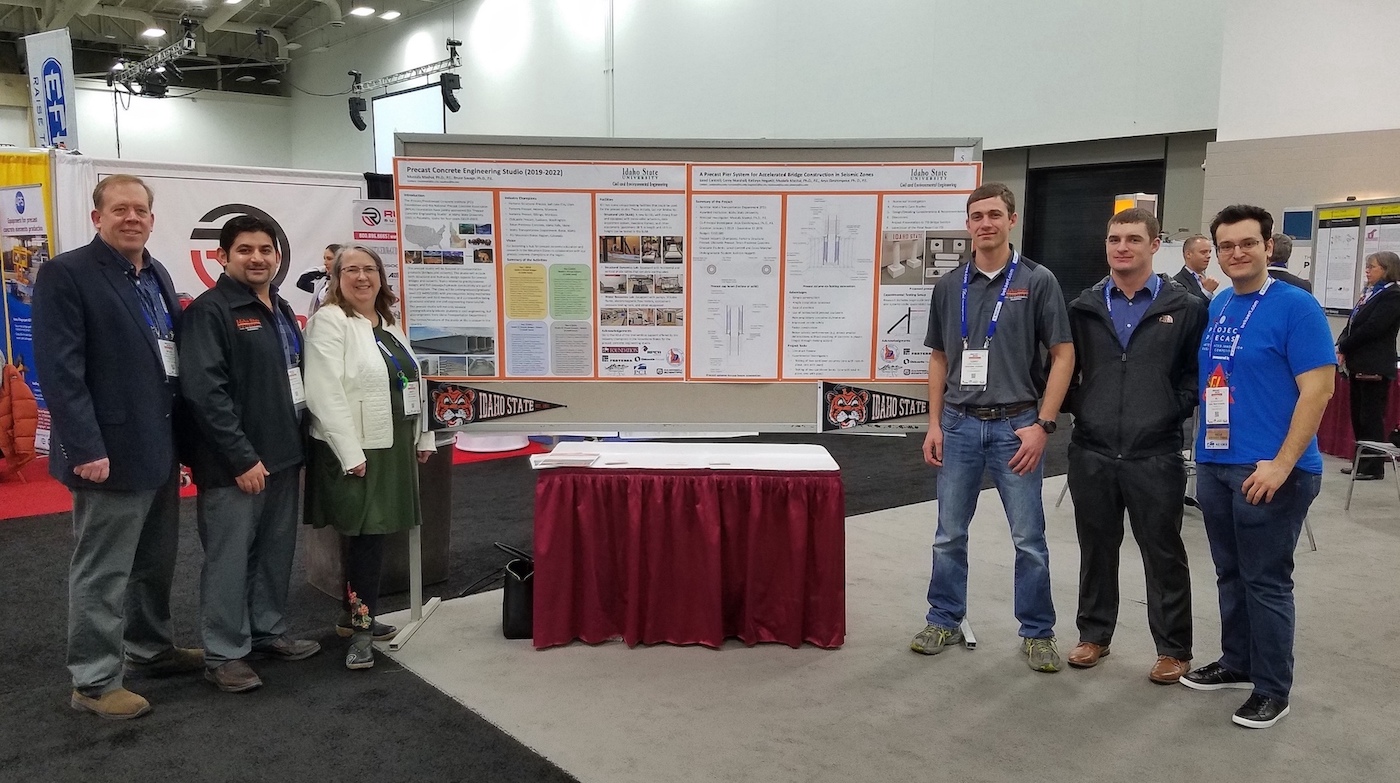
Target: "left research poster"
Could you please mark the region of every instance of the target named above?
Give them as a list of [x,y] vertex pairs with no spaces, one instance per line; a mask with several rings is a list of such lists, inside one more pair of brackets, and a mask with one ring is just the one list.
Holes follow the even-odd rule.
[[427,363],[427,375],[490,378],[499,376],[498,281],[494,259],[496,220],[492,193],[484,191],[402,189],[399,194],[399,235],[402,258],[401,279],[411,346]]
[[[398,159],[401,238],[404,255],[406,306],[415,348],[428,348],[430,373],[440,376],[476,376],[525,380],[617,378],[683,380],[685,371],[686,167],[680,164],[511,162],[468,160]],[[419,271],[438,262],[424,242],[463,247],[463,260],[442,261],[464,266],[467,272]],[[455,224],[459,233],[439,236]]]

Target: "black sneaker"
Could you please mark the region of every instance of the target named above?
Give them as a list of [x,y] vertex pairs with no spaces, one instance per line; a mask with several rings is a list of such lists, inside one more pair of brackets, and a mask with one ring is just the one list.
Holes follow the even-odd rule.
[[1288,702],[1264,696],[1255,693],[1233,715],[1232,720],[1235,724],[1254,729],[1270,728],[1290,712]]
[[1247,676],[1234,673],[1217,662],[1213,662],[1188,673],[1180,678],[1181,684],[1189,688],[1206,691],[1225,689],[1252,689],[1253,685]]

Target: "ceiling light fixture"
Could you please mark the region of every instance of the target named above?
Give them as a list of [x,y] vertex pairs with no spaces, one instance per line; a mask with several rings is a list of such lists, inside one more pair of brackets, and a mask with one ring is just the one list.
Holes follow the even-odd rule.
[[275,77],[270,77],[263,80],[262,84],[271,86],[280,84],[281,80]]
[[357,6],[350,9],[349,14],[354,16],[363,17],[367,17],[375,14],[375,9],[367,6]]
[[245,74],[237,77],[234,81],[245,83],[254,81],[257,79],[254,76]]
[[164,29],[153,26],[143,31],[141,35],[144,37],[152,38],[163,37],[166,32]]
[[381,20],[391,21],[400,17],[402,12],[395,10],[391,10],[378,15]]

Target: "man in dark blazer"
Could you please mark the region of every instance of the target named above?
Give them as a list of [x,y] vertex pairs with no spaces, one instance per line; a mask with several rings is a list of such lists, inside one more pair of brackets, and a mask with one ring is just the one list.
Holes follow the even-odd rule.
[[1291,255],[1293,244],[1292,238],[1283,233],[1277,233],[1272,236],[1273,248],[1268,261],[1268,273],[1270,277],[1290,284],[1310,293],[1312,292],[1312,286],[1310,282],[1288,271],[1287,266]]
[[156,676],[202,669],[202,651],[173,647],[169,601],[177,549],[179,476],[174,431],[179,369],[173,339],[179,309],[173,284],[166,270],[144,248],[153,227],[153,194],[139,178],[117,174],[103,179],[94,191],[92,219],[98,234],[89,245],[59,255],[42,267],[36,280],[33,316],[36,370],[52,418],[51,474],[70,488],[74,502],[75,547],[69,571],[69,632],[67,661],[73,684],[70,706],[112,719],[136,718],[150,711],[147,700],[123,687],[123,673]]
[[1184,266],[1172,279],[1186,288],[1187,292],[1208,303],[1213,296],[1219,282],[1203,275],[1211,259],[1211,243],[1205,236],[1195,235],[1185,240],[1182,247]]
[[[1353,430],[1357,440],[1384,441],[1386,437],[1384,422],[1390,388],[1397,374],[1396,338],[1400,331],[1400,256],[1391,251],[1381,251],[1367,256],[1364,269],[1366,284],[1362,297],[1354,309],[1337,342],[1338,361],[1348,375]],[[1383,478],[1386,459],[1371,457],[1362,459],[1355,478],[1361,480]],[[1352,468],[1346,467],[1342,472],[1349,473]]]

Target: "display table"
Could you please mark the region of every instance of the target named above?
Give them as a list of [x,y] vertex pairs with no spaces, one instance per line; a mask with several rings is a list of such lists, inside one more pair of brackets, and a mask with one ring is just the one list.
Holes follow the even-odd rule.
[[560,443],[548,457],[599,455],[592,466],[541,468],[537,481],[534,529],[534,645],[538,650],[579,640],[594,644],[621,637],[628,645],[660,643],[719,645],[732,636],[750,645],[761,642],[838,647],[845,641],[844,492],[838,467],[823,447],[807,445],[623,443]]
[[[1318,432],[1318,447],[1324,453],[1349,460],[1354,458],[1355,440],[1352,429],[1349,394],[1350,380],[1338,372],[1334,393],[1324,413]],[[1388,398],[1384,432],[1387,437],[1400,422],[1400,377],[1392,383]]]

